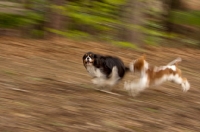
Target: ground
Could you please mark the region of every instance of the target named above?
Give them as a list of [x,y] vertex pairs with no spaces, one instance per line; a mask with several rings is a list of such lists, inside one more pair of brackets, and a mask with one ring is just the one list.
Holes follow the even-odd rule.
[[[0,40],[0,123],[0,132],[94,132],[186,132],[200,132],[200,93],[199,89],[200,75],[200,49],[183,48],[157,47],[147,46],[138,50],[122,48],[103,43],[87,42],[78,42],[59,38],[51,40],[36,40],[2,37]],[[179,65],[185,78],[186,76],[191,84],[191,89],[186,93],[182,92],[181,86],[171,83],[166,83],[160,86],[150,88],[145,91],[136,97],[131,97],[123,88],[124,81],[134,79],[136,76],[129,73],[113,88],[112,92],[117,94],[111,94],[102,92],[95,90],[95,86],[91,84],[91,78],[85,69],[82,63],[82,57],[84,53],[90,51],[97,53],[119,56],[127,66],[130,61],[145,53],[150,64],[159,66],[165,64],[180,56],[183,60]]]

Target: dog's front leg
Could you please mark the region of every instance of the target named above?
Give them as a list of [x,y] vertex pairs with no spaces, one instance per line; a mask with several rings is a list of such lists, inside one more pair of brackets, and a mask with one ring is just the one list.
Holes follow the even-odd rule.
[[139,87],[138,82],[132,81],[126,81],[124,84],[124,88],[127,90],[129,95],[132,96],[136,96],[138,93],[138,88],[137,90],[138,86],[137,88],[138,85]]
[[133,96],[136,96],[137,95],[147,87],[147,82],[148,84],[146,77],[144,77],[142,78],[137,81],[133,81],[125,82],[124,87],[129,93],[130,94]]

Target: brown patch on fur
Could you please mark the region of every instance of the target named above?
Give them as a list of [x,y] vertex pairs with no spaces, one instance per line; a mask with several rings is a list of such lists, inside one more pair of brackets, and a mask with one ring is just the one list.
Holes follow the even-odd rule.
[[185,83],[187,80],[187,78],[182,77],[182,73],[180,69],[177,68],[177,67],[176,65],[177,70],[176,73],[177,71],[177,73],[183,80]]
[[[144,90],[144,89],[153,85],[160,85],[165,82],[168,81],[174,82],[175,83],[181,85],[183,91],[185,92],[189,90],[190,89],[190,85],[186,78],[183,78],[181,74],[181,70],[177,68],[177,63],[174,62],[178,60],[177,59],[171,62],[166,66],[157,67],[153,67],[149,66],[148,61],[147,63],[144,56],[142,56],[134,61],[133,64],[133,68],[130,64],[130,69],[134,68],[134,71],[137,70],[139,71],[141,76],[139,81],[137,82],[125,82],[125,86],[124,84],[125,89],[135,96],[135,95]],[[180,61],[180,58],[179,59]]]
[[176,66],[177,72],[180,77],[182,74],[181,70],[179,69],[178,68],[176,64]]
[[165,70],[160,70],[156,72],[155,72],[153,67],[151,68],[150,68],[145,72],[148,74],[148,78],[150,82],[149,81],[150,85],[154,83],[155,81],[156,80],[163,77],[163,75],[168,75],[173,74],[174,75],[178,73],[178,72],[173,70],[169,68],[163,69]]
[[[176,71],[173,70],[169,68],[163,69],[165,70],[154,71],[154,68],[156,67],[150,67],[147,69],[146,74],[148,74],[149,83],[150,85],[154,84],[156,80],[163,77],[163,75],[167,75],[174,74],[172,75],[178,74],[181,78],[181,70],[176,66],[178,66],[178,62],[175,63],[176,69]],[[134,64],[134,71],[142,71],[143,67],[144,69],[144,63],[146,62],[144,62],[146,58],[145,53],[144,55],[137,59]],[[187,80],[185,77],[184,80],[186,79]]]
[[[176,74],[180,77],[185,81],[187,81],[187,78],[183,78],[182,75],[181,71],[178,67],[178,63],[179,61],[175,63],[174,66],[176,67],[176,71],[172,70],[171,68],[161,69],[157,71],[155,71],[156,67],[150,67],[150,65],[146,71],[145,71],[148,76],[149,84],[150,85],[155,84],[156,82],[156,80],[160,79],[165,75],[173,75],[175,76]],[[133,65],[134,65],[134,71],[137,71],[142,72],[144,68],[145,63],[145,59],[146,59],[145,55],[142,56],[135,61]]]
[[138,71],[136,70],[141,71],[143,69],[144,65],[144,61],[146,58],[144,54],[143,56],[142,56],[136,60],[134,64],[133,63],[134,67],[134,71]]
[[187,78],[183,78],[183,77],[181,78],[185,81],[183,82],[187,81]]

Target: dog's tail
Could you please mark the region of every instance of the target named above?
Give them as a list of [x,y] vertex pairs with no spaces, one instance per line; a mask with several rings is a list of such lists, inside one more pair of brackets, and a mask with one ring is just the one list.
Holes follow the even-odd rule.
[[131,70],[130,69],[129,67],[125,67],[125,71],[127,72]]
[[167,66],[174,65],[178,64],[177,63],[182,61],[182,60],[179,56],[178,58],[174,60],[167,64]]

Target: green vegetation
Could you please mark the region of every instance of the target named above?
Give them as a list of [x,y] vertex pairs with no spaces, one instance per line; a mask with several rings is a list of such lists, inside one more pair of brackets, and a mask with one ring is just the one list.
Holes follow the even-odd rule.
[[[166,32],[166,26],[164,20],[161,18],[163,14],[159,7],[151,7],[145,8],[149,5],[147,5],[140,11],[145,13],[147,17],[135,18],[130,14],[134,11],[132,6],[128,0],[68,0],[67,2],[63,0],[57,0],[58,3],[48,2],[45,0],[39,0],[32,2],[31,1],[24,3],[23,7],[28,10],[22,14],[2,13],[0,12],[0,28],[24,29],[29,37],[42,38],[48,33],[58,34],[58,35],[70,38],[77,39],[102,40],[111,42],[119,46],[131,48],[135,48],[138,43],[133,41],[131,34],[132,31],[139,30],[142,34],[144,39],[142,39],[143,43],[152,45],[156,45],[160,43],[163,39],[176,39],[176,40],[191,44],[199,44],[199,41],[190,38],[186,38],[182,39],[181,35],[177,35],[177,33],[170,32]],[[193,11],[173,10],[173,9],[168,13],[172,15],[166,16],[165,20],[169,20],[172,24],[183,25],[187,25],[192,26],[196,28],[200,28],[200,11]],[[145,22],[141,24],[136,24],[130,21],[133,19],[141,19]],[[0,9],[3,7],[1,3]],[[57,17],[59,15],[62,17]]]
[[199,28],[200,26],[200,11],[172,11],[172,16],[170,17],[170,21],[177,24],[189,25],[190,26],[195,26]]

